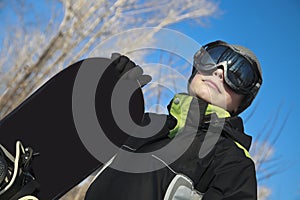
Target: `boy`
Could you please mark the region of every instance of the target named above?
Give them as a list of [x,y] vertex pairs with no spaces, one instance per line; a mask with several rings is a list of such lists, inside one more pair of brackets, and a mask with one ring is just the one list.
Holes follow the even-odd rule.
[[[112,200],[119,199],[138,200],[180,200],[217,200],[221,199],[232,200],[248,200],[257,199],[257,184],[254,164],[248,152],[252,138],[244,133],[242,120],[237,115],[246,109],[251,103],[257,94],[262,83],[261,69],[258,61],[251,51],[241,46],[231,45],[221,41],[216,41],[206,45],[195,54],[192,74],[189,80],[188,94],[176,94],[168,106],[169,115],[165,116],[164,126],[151,137],[143,138],[130,137],[121,148],[126,151],[138,154],[144,154],[149,157],[146,165],[150,167],[143,172],[139,171],[135,172],[117,169],[117,165],[129,166],[133,163],[138,166],[142,164],[129,157],[124,158],[122,153],[118,154],[102,167],[95,180],[89,188],[85,198],[87,200],[101,199]],[[134,79],[143,85],[150,81],[133,62],[124,56],[119,56],[109,67],[116,69],[122,75],[131,70],[130,79]],[[162,115],[146,114],[141,125],[146,126],[156,119],[161,119]],[[165,151],[161,154],[158,150],[173,145],[170,151]]]

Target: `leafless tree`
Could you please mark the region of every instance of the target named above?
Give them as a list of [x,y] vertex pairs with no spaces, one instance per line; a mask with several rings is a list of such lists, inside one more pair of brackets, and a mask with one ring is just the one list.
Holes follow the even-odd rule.
[[[64,8],[64,17],[57,29],[53,30],[53,24],[54,18],[50,20],[46,30],[33,29],[27,30],[26,26],[19,28],[15,27],[12,33],[4,40],[1,54],[0,67],[1,65],[0,106],[0,116],[3,117],[14,108],[39,86],[43,83],[50,77],[61,69],[87,55],[99,42],[104,40],[110,36],[132,28],[149,27],[155,27],[152,32],[147,33],[136,38],[131,44],[138,44],[149,40],[159,29],[186,19],[194,19],[202,23],[205,18],[210,16],[216,12],[217,6],[215,3],[205,0],[195,2],[191,0],[187,1],[182,0],[174,1],[163,0],[161,1],[152,0],[148,1],[130,0],[119,0],[113,1],[101,0],[97,1],[83,0],[61,0]],[[24,16],[21,15],[23,1],[19,1],[17,12],[19,19],[24,21]],[[125,45],[126,43],[120,43],[117,45]]]

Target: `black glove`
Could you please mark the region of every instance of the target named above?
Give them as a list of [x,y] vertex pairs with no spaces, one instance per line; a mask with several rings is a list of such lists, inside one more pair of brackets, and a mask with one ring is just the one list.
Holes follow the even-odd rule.
[[118,53],[113,53],[111,57],[112,62],[110,65],[110,66],[114,66],[117,72],[119,77],[117,78],[122,78],[130,80],[137,80],[140,86],[142,87],[149,83],[152,79],[153,78],[149,75],[143,75],[143,69],[139,66],[137,65],[127,57]]

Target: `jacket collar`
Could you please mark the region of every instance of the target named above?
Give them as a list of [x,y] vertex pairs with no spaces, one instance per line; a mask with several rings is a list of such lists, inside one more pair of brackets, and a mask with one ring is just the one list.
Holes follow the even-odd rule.
[[231,138],[235,141],[242,145],[244,147],[249,151],[251,145],[252,139],[252,137],[244,133],[244,128],[242,118],[241,118],[237,116],[233,116],[235,117],[226,118],[223,130],[224,130],[224,134]]
[[201,125],[206,122],[211,122],[212,115],[216,115],[216,118],[223,118],[230,117],[229,112],[217,106],[210,104],[203,100],[196,97],[190,96],[186,94],[176,94],[168,106],[169,114],[173,116],[177,119],[177,125],[170,132],[169,137],[171,138],[181,131],[185,126],[189,125],[195,127]]
[[243,122],[241,118],[237,116],[231,117],[229,113],[224,109],[214,105],[210,104],[203,100],[196,97],[190,96],[186,94],[176,94],[168,106],[169,114],[177,119],[177,123],[175,127],[169,131],[168,137],[172,138],[176,135],[180,133],[183,128],[187,126],[195,127],[206,126],[214,126],[216,127],[221,125],[221,127],[227,137],[231,138],[235,141],[239,143],[243,146],[248,150],[249,150],[251,144],[252,138],[251,136],[244,134]]

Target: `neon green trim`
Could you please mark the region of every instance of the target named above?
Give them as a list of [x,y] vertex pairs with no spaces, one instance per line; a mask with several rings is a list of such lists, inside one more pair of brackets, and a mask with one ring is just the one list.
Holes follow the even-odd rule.
[[252,159],[250,154],[245,147],[244,147],[240,144],[238,142],[234,141],[237,146],[244,151],[246,157],[250,158],[251,159]]
[[175,117],[177,120],[177,124],[170,132],[168,136],[171,138],[172,138],[185,126],[186,120],[188,113],[191,101],[192,101],[193,97],[191,96],[179,94],[176,94],[173,100],[170,111],[171,115]]
[[219,118],[223,118],[230,117],[230,113],[223,109],[223,108],[210,104],[208,104],[205,114],[206,115],[213,114],[211,113],[216,113],[218,117]]
[[[192,96],[187,95],[183,94],[176,94],[173,99],[172,104],[170,110],[170,114],[176,118],[177,119],[177,123],[175,127],[170,132],[168,136],[172,139],[178,132],[182,130],[182,129],[185,125],[190,106],[191,102],[194,97]],[[214,105],[208,104],[207,108],[206,109],[205,115],[210,115],[208,114],[216,113],[219,118],[223,118],[230,117],[230,116],[229,112],[228,112],[222,108]]]

